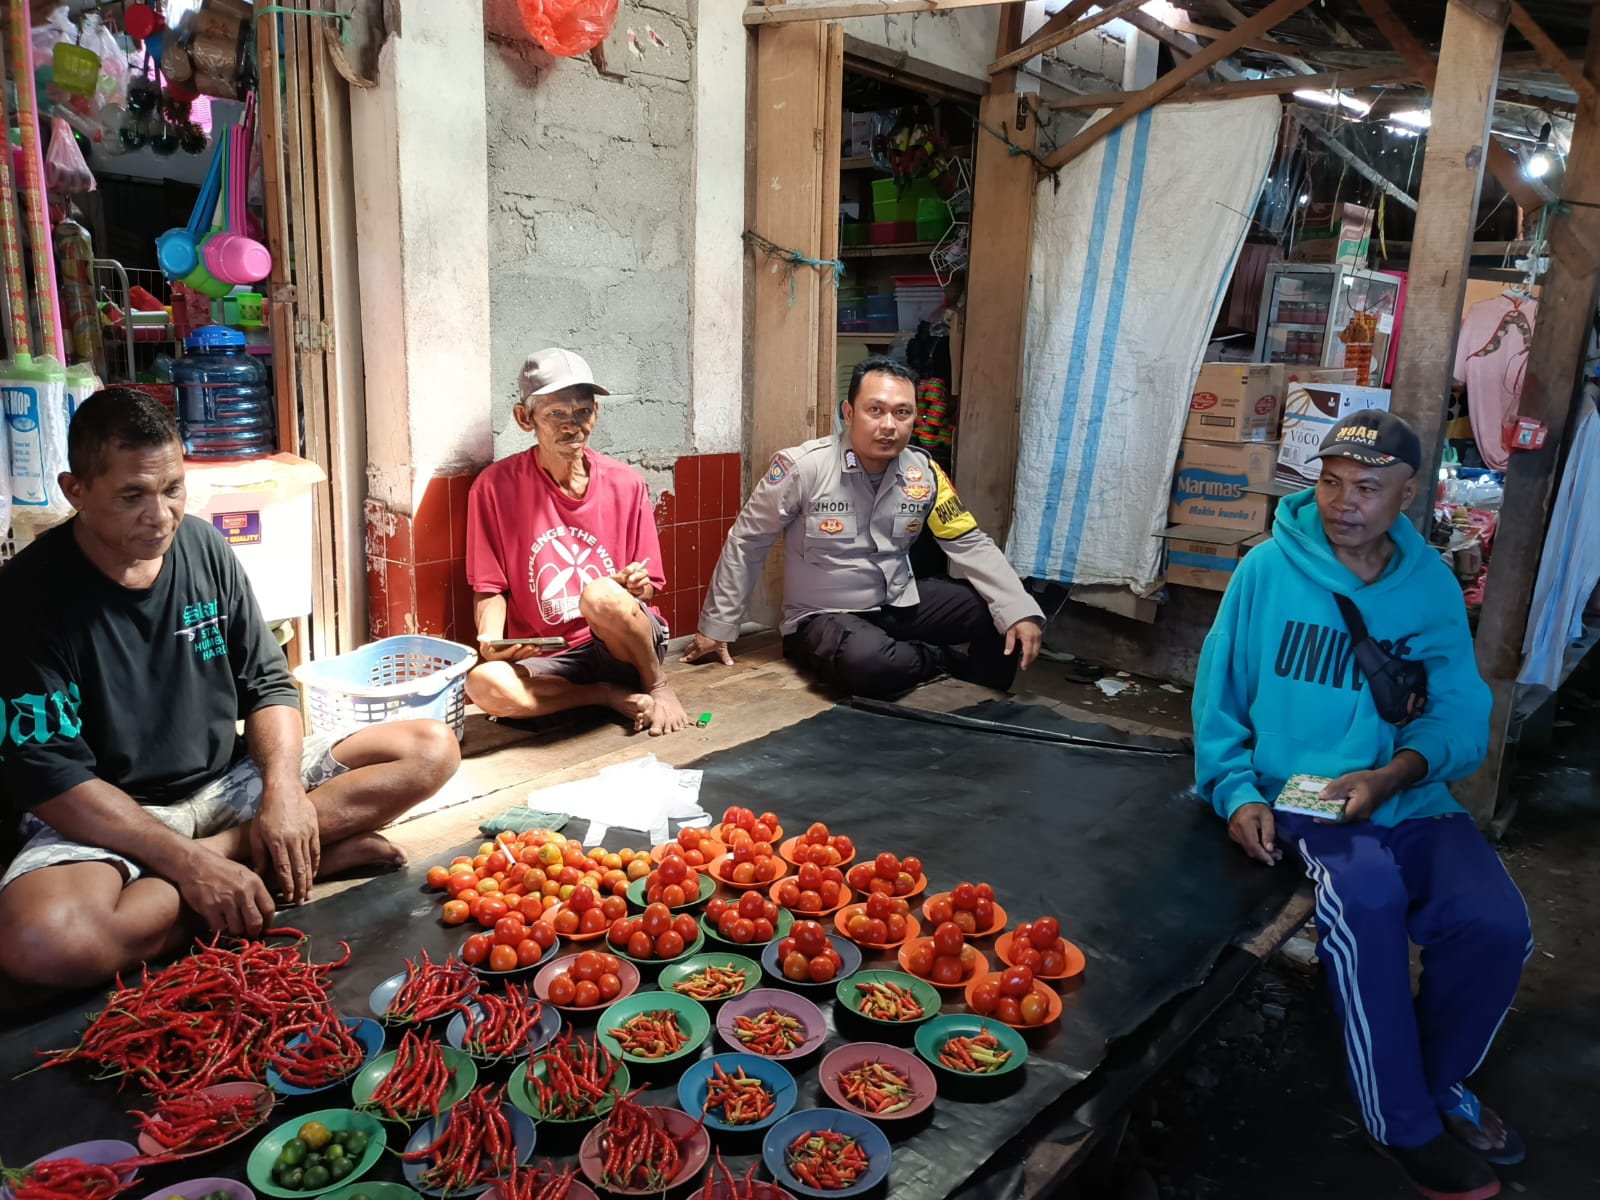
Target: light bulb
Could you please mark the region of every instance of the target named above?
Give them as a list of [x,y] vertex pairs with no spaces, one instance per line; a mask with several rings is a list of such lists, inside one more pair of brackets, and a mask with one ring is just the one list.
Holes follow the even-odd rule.
[[1539,179],[1548,174],[1552,166],[1551,156],[1545,150],[1538,150],[1528,157],[1525,167],[1525,172],[1530,178]]

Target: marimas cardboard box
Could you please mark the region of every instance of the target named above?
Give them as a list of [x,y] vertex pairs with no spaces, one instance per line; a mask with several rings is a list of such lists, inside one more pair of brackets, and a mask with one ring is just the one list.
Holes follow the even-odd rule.
[[1222,443],[1185,439],[1181,444],[1169,510],[1169,523],[1194,525],[1256,533],[1267,529],[1276,493],[1282,490],[1272,484],[1280,450],[1276,443]]
[[1184,437],[1221,442],[1270,442],[1276,440],[1283,399],[1283,366],[1274,364],[1207,363],[1202,367],[1192,392]]
[[1264,543],[1270,535],[1264,533],[1251,535],[1237,530],[1221,530],[1189,525],[1173,525],[1162,533],[1168,547],[1167,583],[1215,591],[1224,591],[1238,564],[1251,549]]
[[1313,458],[1324,438],[1337,422],[1354,413],[1368,409],[1389,410],[1391,395],[1388,389],[1366,388],[1345,384],[1308,384],[1291,386],[1288,393],[1276,476],[1281,483],[1303,487],[1314,484],[1320,474],[1320,461]]

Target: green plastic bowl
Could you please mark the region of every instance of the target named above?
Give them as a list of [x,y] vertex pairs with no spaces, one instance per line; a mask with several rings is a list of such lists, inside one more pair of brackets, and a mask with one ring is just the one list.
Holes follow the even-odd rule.
[[[710,1033],[711,1019],[705,1006],[692,999],[669,992],[652,991],[634,994],[613,1004],[600,1015],[597,1024],[597,1035],[608,1050],[628,1063],[649,1066],[674,1061],[696,1054]],[[677,1013],[679,1027],[687,1039],[686,1044],[675,1053],[657,1059],[625,1053],[617,1039],[610,1032],[638,1014],[667,1010]]]
[[770,941],[779,940],[788,935],[795,921],[795,916],[790,910],[780,907],[778,917],[774,925],[774,937],[765,941],[753,941],[749,943],[738,943],[722,936],[715,926],[706,915],[702,914],[699,923],[707,940],[725,946],[734,947],[737,952],[765,947]]
[[669,963],[678,962],[696,954],[704,947],[705,935],[703,928],[697,930],[697,935],[694,941],[686,944],[684,949],[679,955],[672,959],[648,958],[650,959],[635,958],[622,948],[612,945],[611,952],[641,968],[662,967]]
[[[450,1083],[439,1103],[439,1111],[443,1113],[463,1099],[477,1082],[478,1069],[470,1056],[449,1046],[440,1046],[447,1067],[452,1073]],[[391,1051],[376,1058],[356,1076],[351,1085],[353,1103],[358,1108],[367,1108],[377,1088],[396,1066],[398,1051]],[[431,1111],[417,1115],[416,1120],[432,1117]],[[389,1119],[372,1110],[374,1115]]]
[[[940,1015],[942,1000],[940,993],[931,984],[905,973],[886,970],[865,970],[840,980],[836,988],[836,998],[840,1006],[859,1019],[887,1029],[910,1029],[924,1024]],[[895,1021],[869,1016],[859,1011],[860,995],[857,984],[892,983],[903,989],[908,989],[924,1010],[925,1016],[916,1020]]]
[[247,1161],[247,1178],[253,1189],[260,1194],[286,1200],[304,1200],[332,1189],[310,1190],[290,1190],[279,1186],[272,1180],[272,1169],[284,1145],[297,1135],[299,1129],[309,1122],[320,1122],[332,1132],[344,1130],[361,1130],[368,1135],[368,1147],[351,1172],[337,1186],[342,1190],[368,1172],[379,1161],[386,1147],[386,1132],[382,1123],[369,1114],[347,1109],[330,1109],[305,1114],[280,1124],[256,1144]]
[[[1027,1045],[1021,1034],[997,1021],[973,1014],[954,1014],[938,1017],[921,1025],[916,1032],[915,1045],[919,1054],[936,1072],[950,1078],[968,1080],[984,1080],[998,1078],[1020,1068],[1027,1058]],[[954,1037],[976,1035],[986,1030],[992,1033],[1001,1044],[1002,1049],[1011,1051],[1011,1058],[995,1072],[979,1073],[951,1070],[941,1062],[939,1056],[946,1042]]]
[[675,960],[663,968],[658,978],[658,985],[662,993],[684,995],[676,990],[676,985],[702,970],[713,966],[736,969],[744,972],[744,984],[738,991],[707,1000],[689,997],[706,1006],[713,1006],[760,986],[763,978],[762,969],[759,963],[743,956],[725,951],[715,951],[697,954],[687,958]]
[[[703,868],[699,868],[698,894],[681,905],[670,907],[670,911],[676,914],[690,911],[709,901],[717,886],[716,881]],[[648,878],[643,876],[630,884],[626,891],[626,898],[635,908],[642,910],[647,906],[646,893]]]
[[[592,1117],[560,1118],[545,1115],[537,1093],[529,1081],[529,1063],[524,1062],[513,1072],[507,1085],[506,1098],[519,1110],[538,1123],[577,1127],[593,1122],[608,1114],[615,1105],[616,1098],[630,1091],[631,1078],[626,1062],[618,1062],[611,1082],[609,1099],[601,1098]],[[548,1067],[542,1062],[532,1063],[533,1076],[541,1079],[546,1078]]]
[[401,1183],[374,1181],[361,1184],[343,1184],[337,1189],[321,1196],[318,1200],[351,1200],[358,1195],[365,1195],[370,1200],[424,1200],[421,1194]]

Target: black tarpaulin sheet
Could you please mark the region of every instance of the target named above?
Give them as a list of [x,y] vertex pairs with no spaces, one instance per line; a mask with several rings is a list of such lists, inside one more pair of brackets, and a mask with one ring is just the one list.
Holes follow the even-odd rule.
[[[987,1166],[1037,1115],[1095,1069],[1110,1040],[1135,1028],[1168,998],[1200,982],[1224,944],[1270,917],[1294,883],[1285,873],[1250,870],[1209,810],[1184,794],[1193,770],[1187,757],[1066,745],[841,708],[692,764],[703,770],[702,805],[717,815],[730,804],[774,809],[791,829],[819,819],[852,836],[861,852],[918,853],[937,889],[967,879],[992,881],[1013,924],[1050,911],[1089,958],[1081,986],[1068,992],[1061,1022],[1029,1035],[1030,1057],[1021,1077],[999,1089],[944,1090],[928,1115],[890,1130],[896,1153],[887,1196],[912,1200],[943,1198]],[[8,1101],[0,1159],[18,1164],[70,1141],[129,1135],[127,1110],[149,1104],[140,1094],[91,1081],[81,1068],[52,1069],[10,1082],[36,1061],[34,1050],[73,1044],[97,1001],[91,996],[0,1036],[0,1071]],[[331,992],[342,1013],[366,1016],[369,991],[424,946],[437,956],[456,948],[466,931],[442,927],[435,918],[439,901],[423,884],[427,863],[417,865],[280,917],[311,934],[314,957],[332,957],[342,937],[356,948],[352,964],[335,975]],[[149,1172],[135,1196],[199,1175],[243,1177],[248,1140],[209,1156]],[[343,1090],[281,1103],[274,1120],[349,1102]],[[818,1055],[797,1071],[803,1107],[826,1105],[817,1078]],[[747,1140],[720,1143],[741,1171],[760,1146]],[[647,1102],[674,1103],[675,1070],[648,1093]],[[399,1180],[398,1162],[386,1158],[369,1178]],[[639,836],[614,829],[606,841],[618,848]],[[572,1156],[547,1138],[536,1153]],[[951,992],[946,1011],[960,1011],[960,994]],[[843,1041],[835,1029],[825,1051]],[[874,1035],[847,1027],[854,1039]],[[993,960],[991,941],[978,942]]]

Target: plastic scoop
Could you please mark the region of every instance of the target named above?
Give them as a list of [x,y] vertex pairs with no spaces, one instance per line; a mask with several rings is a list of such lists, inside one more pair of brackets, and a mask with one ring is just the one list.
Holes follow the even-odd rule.
[[169,281],[183,281],[201,266],[198,243],[206,220],[214,214],[220,193],[221,177],[225,147],[219,143],[217,147],[188,225],[182,228],[171,229],[158,236],[156,240],[158,263],[163,274]]
[[269,249],[246,234],[247,212],[248,159],[253,112],[248,104],[245,123],[229,131],[229,151],[228,186],[226,190],[227,216],[225,230],[206,239],[203,250],[206,267],[216,279],[234,285],[251,284],[267,277],[273,265]]

